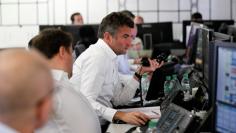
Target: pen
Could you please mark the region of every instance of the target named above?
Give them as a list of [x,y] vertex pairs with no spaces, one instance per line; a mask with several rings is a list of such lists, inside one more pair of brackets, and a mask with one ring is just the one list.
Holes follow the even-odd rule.
[[157,115],[160,115],[158,112],[152,111],[151,112]]

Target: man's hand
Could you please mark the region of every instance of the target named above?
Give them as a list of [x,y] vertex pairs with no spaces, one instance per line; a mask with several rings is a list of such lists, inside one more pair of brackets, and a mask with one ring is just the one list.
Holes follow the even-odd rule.
[[129,124],[138,125],[138,126],[145,125],[145,123],[149,120],[151,119],[146,115],[144,113],[138,112],[125,112],[117,111],[113,119],[114,120],[121,120]]
[[160,63],[158,63],[154,58],[153,60],[149,59],[148,58],[150,65],[151,66],[145,67],[147,66],[142,66],[140,70],[140,73],[141,75],[145,73],[149,73],[149,74],[153,72],[157,69],[161,67],[164,63],[164,61],[163,61]]

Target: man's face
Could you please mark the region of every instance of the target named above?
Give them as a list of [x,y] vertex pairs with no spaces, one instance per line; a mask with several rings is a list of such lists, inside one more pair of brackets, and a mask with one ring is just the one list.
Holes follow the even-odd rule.
[[131,30],[132,29],[126,26],[122,26],[124,27],[119,27],[116,34],[112,37],[111,47],[113,50],[117,55],[124,54],[125,54],[131,45],[131,41],[133,40]]
[[74,18],[74,23],[72,24],[77,25],[83,25],[83,19],[81,15],[75,15]]

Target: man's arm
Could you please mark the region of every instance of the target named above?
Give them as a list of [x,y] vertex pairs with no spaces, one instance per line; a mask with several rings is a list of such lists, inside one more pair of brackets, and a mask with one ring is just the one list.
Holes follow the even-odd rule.
[[144,113],[138,112],[125,112],[117,111],[114,116],[113,120],[121,120],[127,123],[136,125],[141,126],[141,125],[145,125],[145,123],[149,120],[151,119],[146,115]]
[[149,60],[150,66],[148,67],[142,67],[144,66],[139,67],[137,71],[136,72],[133,77],[131,76],[130,76],[119,74],[120,81],[119,85],[120,83],[119,89],[116,89],[116,92],[114,94],[114,98],[112,100],[113,104],[117,106],[126,104],[134,97],[136,90],[139,86],[140,77],[145,73],[153,74],[151,73],[163,65],[163,61],[161,64],[158,63],[154,60]]
[[[78,72],[80,73],[73,73],[73,78],[72,76],[71,81],[79,86],[80,86],[80,90],[84,96],[88,99],[90,103],[98,115],[111,122],[113,117],[116,112],[116,110],[105,106],[100,103],[96,100],[101,92],[103,83],[104,83],[106,71],[106,66],[103,64],[105,64],[103,60],[101,61],[99,57],[100,55],[94,55],[94,56],[87,58],[80,57],[80,59],[75,62],[73,71]],[[78,84],[79,80],[81,82]]]

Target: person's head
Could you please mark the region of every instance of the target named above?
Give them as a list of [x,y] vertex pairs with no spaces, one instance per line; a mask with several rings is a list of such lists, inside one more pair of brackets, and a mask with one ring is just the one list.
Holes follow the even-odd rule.
[[132,37],[131,32],[131,30],[134,26],[133,20],[129,17],[120,12],[114,12],[109,14],[102,20],[102,21],[99,27],[98,33],[98,37],[103,39],[111,48],[117,55],[126,53],[128,48],[131,46]]
[[135,17],[135,16],[131,11],[127,10],[124,10],[120,12],[128,16],[129,17],[133,20]]
[[[131,11],[127,10],[124,10],[120,12],[123,13],[125,15],[129,17],[134,21],[135,16]],[[135,38],[137,34],[137,27],[134,23],[134,26],[131,30],[132,37]]]
[[72,14],[70,19],[71,19],[72,24],[77,25],[83,25],[84,24],[82,15],[80,14],[82,13],[77,12]]
[[139,16],[135,16],[134,21],[135,24],[143,24],[144,22],[144,21],[143,17]]
[[72,53],[72,36],[68,33],[58,29],[46,29],[42,31],[37,35],[37,36],[32,39],[32,43],[31,47],[36,49],[43,53],[50,61],[50,66],[55,69],[59,69],[64,71],[68,73],[70,75],[72,72],[72,66],[73,62]]
[[142,41],[140,38],[136,38],[131,42],[132,46],[130,49],[132,50],[139,51],[143,50],[143,46]]
[[191,17],[191,21],[195,22],[202,21],[202,17],[201,13],[197,12],[196,12],[192,14]]
[[28,51],[21,49],[11,49],[9,50],[4,50],[0,52],[0,115],[0,122],[4,123],[10,127],[15,129],[20,132],[25,133],[33,132],[37,128],[41,127],[48,120],[49,114],[52,108],[52,102],[53,80],[50,71],[49,67],[45,58],[37,52],[33,51]]

